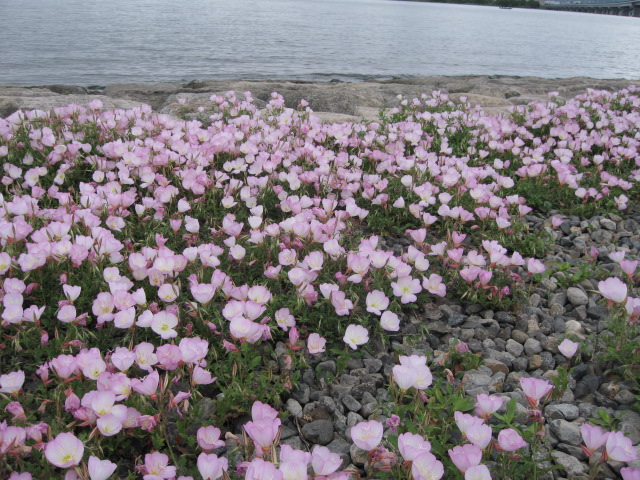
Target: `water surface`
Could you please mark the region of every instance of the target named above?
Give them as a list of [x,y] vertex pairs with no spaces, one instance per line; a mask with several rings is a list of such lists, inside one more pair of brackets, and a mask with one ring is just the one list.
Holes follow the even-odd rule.
[[493,74],[547,77],[640,78],[640,55],[636,54],[640,39],[640,18],[474,6],[420,3],[384,0],[191,0],[185,3],[172,0],[0,0],[0,84],[40,85],[51,84],[103,85],[120,82],[186,81],[194,79],[298,79],[311,80],[383,78],[432,75]]

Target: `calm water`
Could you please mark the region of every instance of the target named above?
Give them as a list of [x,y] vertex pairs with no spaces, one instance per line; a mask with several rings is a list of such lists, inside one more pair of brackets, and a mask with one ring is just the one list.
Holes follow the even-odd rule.
[[465,6],[373,0],[191,0],[187,2],[167,0],[0,0],[0,83],[35,85],[58,83],[84,85],[102,85],[119,82],[182,81],[196,79],[239,79],[292,78],[312,80],[379,78],[405,76],[480,74],[533,75],[551,78],[576,76],[640,78],[640,19],[565,12],[503,10],[493,7]]

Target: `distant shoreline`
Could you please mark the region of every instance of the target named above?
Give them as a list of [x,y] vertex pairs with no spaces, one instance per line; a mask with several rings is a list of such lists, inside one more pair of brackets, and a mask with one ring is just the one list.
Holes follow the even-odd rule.
[[434,3],[443,4],[466,5],[473,5],[493,7],[511,8],[534,9],[545,9],[537,0],[392,0],[395,1],[402,1],[420,3]]

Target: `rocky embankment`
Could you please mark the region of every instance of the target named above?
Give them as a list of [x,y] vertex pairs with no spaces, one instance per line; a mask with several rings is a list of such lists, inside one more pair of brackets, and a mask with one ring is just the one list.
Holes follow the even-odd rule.
[[[296,449],[319,443],[342,455],[345,463],[363,468],[368,455],[351,442],[350,428],[366,419],[380,419],[380,413],[390,400],[388,388],[397,355],[428,355],[435,363],[445,355],[453,339],[466,342],[471,352],[481,354],[482,363],[477,369],[466,372],[460,384],[471,398],[483,393],[517,399],[517,422],[526,422],[529,405],[518,384],[521,377],[551,378],[557,375],[559,366],[568,366],[567,360],[558,350],[559,342],[568,337],[587,342],[595,336],[606,334],[609,311],[603,306],[596,279],[586,278],[576,283],[566,281],[588,263],[611,274],[623,276],[619,265],[609,258],[609,252],[626,250],[629,258],[638,258],[640,253],[640,215],[625,219],[615,213],[583,220],[577,217],[568,217],[558,230],[552,231],[543,217],[527,216],[531,231],[547,231],[555,241],[544,261],[547,267],[570,264],[568,271],[557,273],[542,281],[529,297],[529,304],[517,313],[488,309],[448,299],[426,305],[403,321],[401,332],[393,337],[389,347],[373,343],[371,353],[365,353],[363,358],[349,360],[344,371],[338,371],[336,359],[326,356],[309,356],[310,367],[302,372],[301,383],[285,404],[291,418],[285,421],[282,440]],[[640,452],[640,415],[631,408],[636,401],[631,384],[616,380],[607,373],[607,365],[593,358],[576,365],[570,373],[568,388],[562,397],[547,404],[543,411],[546,427],[544,457],[551,459],[557,468],[538,479],[587,479],[590,463],[597,457],[588,458],[579,445],[583,443],[580,426],[604,411],[614,419]],[[597,479],[617,479],[624,464],[612,461],[604,464]],[[386,238],[384,247],[398,252],[406,247],[402,238]],[[415,339],[421,325],[428,325],[428,336]],[[640,457],[628,466],[640,468]],[[404,338],[412,338],[409,346]]]
[[613,91],[622,89],[638,81],[619,79],[608,80],[585,78],[547,79],[534,77],[472,76],[445,77],[441,76],[404,79],[375,83],[368,82],[356,83],[330,82],[326,83],[271,81],[192,81],[188,83],[122,84],[88,88],[76,86],[59,85],[35,87],[0,86],[0,117],[5,117],[20,109],[49,109],[74,103],[85,104],[94,99],[100,99],[106,108],[129,108],[142,104],[148,104],[157,112],[181,116],[197,111],[197,107],[207,103],[213,93],[219,94],[232,90],[238,92],[250,91],[257,105],[266,104],[272,92],[277,92],[283,96],[288,107],[295,107],[304,99],[318,116],[325,121],[336,122],[377,119],[380,109],[397,106],[399,94],[409,99],[436,90],[448,93],[452,100],[459,102],[461,97],[466,97],[468,103],[481,105],[487,113],[500,113],[515,105],[525,105],[531,101],[546,101],[548,92],[557,92],[561,98],[571,98],[591,88]]

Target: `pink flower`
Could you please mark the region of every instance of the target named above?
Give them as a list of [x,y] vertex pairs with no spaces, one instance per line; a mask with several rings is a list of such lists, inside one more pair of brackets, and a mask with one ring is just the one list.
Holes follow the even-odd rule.
[[471,467],[479,465],[482,459],[482,451],[478,446],[471,444],[466,444],[462,446],[457,446],[452,449],[448,450],[448,454],[452,461],[458,469],[463,474]]
[[307,340],[307,347],[310,354],[314,354],[321,353],[325,351],[326,339],[322,337],[316,333],[311,333]]
[[176,476],[176,466],[169,466],[169,457],[166,455],[159,452],[153,452],[153,453],[145,455],[144,471],[147,473],[143,476],[144,480],[169,479]]
[[116,348],[110,359],[112,364],[121,371],[124,372],[128,371],[128,370],[134,362],[136,358],[135,353],[124,347],[116,347]]
[[442,463],[436,459],[434,455],[429,452],[427,452],[420,455],[414,459],[411,466],[411,470],[414,480],[440,480],[444,474],[444,467]]
[[57,315],[58,320],[64,323],[69,323],[73,322],[76,318],[76,310],[75,306],[71,305],[63,305],[60,309]]
[[513,429],[505,429],[500,431],[498,435],[498,444],[500,448],[504,451],[509,452],[515,451],[526,446],[527,442]]
[[4,375],[0,375],[0,393],[7,393],[11,394],[19,392],[23,385],[25,380],[25,376],[24,371],[21,370],[13,372]]
[[583,451],[590,457],[595,451],[605,444],[609,435],[609,432],[605,432],[599,427],[584,423],[581,427],[582,438],[584,442]]
[[465,480],[492,480],[489,469],[486,465],[479,465],[468,468],[465,473]]
[[167,370],[174,370],[179,367],[182,361],[182,354],[180,349],[177,345],[171,344],[165,344],[158,347],[156,351],[156,355],[159,363],[159,366]]
[[529,258],[527,262],[527,268],[529,273],[532,274],[543,273],[546,269],[546,268],[543,263],[539,260],[533,258]]
[[640,480],[640,469],[633,468],[629,467],[625,467],[620,470],[621,477],[622,475],[623,480]]
[[359,345],[366,344],[369,340],[368,332],[366,328],[360,325],[350,324],[347,328],[343,339],[352,349],[356,350]]
[[476,415],[481,418],[486,419],[490,418],[492,414],[499,410],[502,405],[505,398],[496,396],[484,394],[479,394],[476,398],[475,411]]
[[467,429],[466,434],[467,439],[474,445],[484,450],[490,443],[492,439],[492,429],[488,425],[482,424],[476,424]]
[[616,461],[625,462],[633,462],[637,457],[637,452],[633,446],[631,439],[627,437],[621,432],[611,432],[606,439],[605,450],[606,458]]
[[175,314],[165,311],[161,311],[153,315],[151,325],[151,329],[165,340],[176,337],[178,334],[174,329],[178,324],[178,319]]
[[621,303],[625,301],[628,292],[627,285],[619,279],[615,277],[611,277],[607,279],[598,283],[598,289],[601,295],[608,300],[617,303]]
[[198,444],[202,450],[206,452],[210,452],[225,445],[224,441],[220,439],[221,431],[217,428],[213,426],[205,426],[198,429],[196,437]]
[[633,261],[627,260],[622,260],[619,264],[622,270],[625,274],[629,276],[633,276],[637,267],[640,262],[637,260]]
[[420,285],[420,281],[409,276],[404,276],[397,279],[397,282],[392,282],[391,285],[394,295],[400,298],[401,303],[405,304],[417,301],[417,295],[422,289]]
[[392,370],[393,374],[393,378],[396,383],[401,390],[407,390],[412,387],[416,381],[417,377],[416,369],[410,366],[400,365],[395,365]]
[[420,435],[407,432],[398,436],[398,448],[405,461],[412,461],[423,453],[430,452],[431,448],[431,444]]
[[7,412],[11,413],[13,415],[13,419],[22,420],[26,420],[26,415],[24,410],[21,404],[17,401],[13,401],[8,404],[6,408]]
[[182,355],[182,359],[185,363],[194,364],[201,364],[205,357],[209,351],[209,341],[197,337],[188,337],[181,339],[179,344],[179,348]]
[[285,444],[281,446],[280,457],[281,462],[296,463],[300,463],[305,465],[305,467],[311,462],[312,454],[301,450],[294,449],[290,446]]
[[312,451],[311,464],[316,475],[329,475],[335,472],[339,468],[342,463],[340,456],[336,453],[332,453],[327,447],[316,445]]
[[64,285],[63,286],[63,290],[65,295],[70,302],[72,302],[76,300],[79,296],[81,292],[81,287],[79,286],[73,286],[66,284]]
[[253,421],[249,421],[244,425],[244,429],[253,441],[257,448],[264,450],[269,449],[275,440],[279,432],[281,421],[277,417],[278,413],[268,405],[256,401],[252,407],[252,415]]
[[389,300],[387,296],[382,291],[378,290],[373,290],[367,294],[366,300],[367,310],[369,312],[379,316],[382,314],[382,310],[386,310],[389,305]]
[[335,309],[336,314],[339,316],[347,316],[354,307],[352,301],[346,298],[345,292],[341,291],[336,291],[331,293],[331,302]]
[[217,377],[213,377],[210,372],[196,365],[192,373],[192,379],[194,385],[207,385],[212,383],[217,380]]
[[228,461],[225,457],[219,458],[214,454],[201,453],[197,460],[197,467],[203,480],[218,480],[228,468]]
[[194,283],[196,284],[191,284],[190,289],[191,293],[195,300],[204,305],[208,305],[216,292],[216,288],[211,284],[199,283]]
[[101,460],[94,456],[90,456],[88,463],[88,469],[89,475],[91,480],[107,480],[115,471],[118,465],[108,460]]
[[249,465],[246,471],[244,479],[247,480],[284,480],[283,474],[272,463],[259,458],[254,458]]
[[351,433],[352,439],[357,446],[363,450],[370,451],[376,448],[381,443],[383,432],[383,426],[380,422],[373,420],[366,422],[361,422],[351,428]]
[[569,359],[573,357],[577,351],[579,344],[572,341],[568,339],[564,339],[558,347],[559,352]]
[[281,308],[275,312],[274,317],[279,327],[283,329],[285,332],[289,330],[287,329],[293,327],[297,324],[296,323],[294,316],[290,314],[290,310],[287,308]]
[[481,425],[484,423],[482,419],[472,415],[466,414],[457,410],[454,414],[454,418],[457,425],[461,432],[465,435],[469,428],[475,425]]
[[71,433],[65,432],[58,435],[52,440],[46,444],[44,452],[47,459],[51,464],[61,468],[68,468],[76,466],[81,462],[84,451],[84,443]]
[[393,312],[386,310],[388,311],[383,312],[380,318],[380,324],[383,329],[387,331],[399,331],[400,327],[400,320],[397,314]]
[[434,273],[430,275],[428,279],[424,277],[423,278],[422,286],[429,292],[434,295],[441,297],[444,297],[446,294],[446,287],[442,281],[442,277]]
[[549,393],[554,387],[548,381],[531,377],[520,377],[520,383],[524,393],[530,405],[535,408],[539,405],[539,401]]
[[159,383],[159,374],[157,370],[154,370],[142,380],[135,378],[131,379],[131,385],[134,391],[147,396],[155,395],[157,391]]

